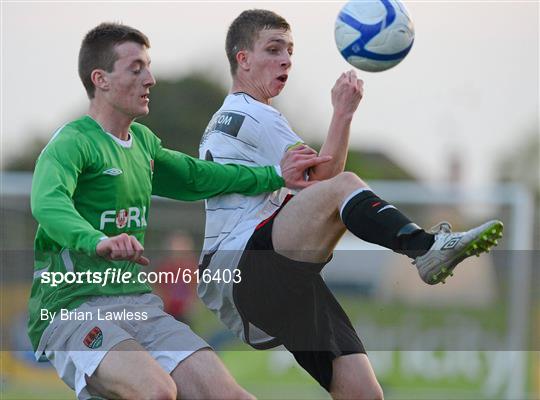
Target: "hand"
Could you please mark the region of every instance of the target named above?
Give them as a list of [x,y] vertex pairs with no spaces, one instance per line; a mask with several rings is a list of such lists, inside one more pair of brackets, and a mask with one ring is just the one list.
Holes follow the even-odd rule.
[[316,151],[305,145],[301,145],[286,152],[280,163],[281,170],[283,179],[285,180],[285,187],[292,189],[302,189],[316,183],[316,181],[306,181],[305,176],[305,172],[309,169],[326,162],[330,161],[333,157],[329,156],[318,156]]
[[363,80],[358,79],[354,70],[351,70],[345,73],[342,73],[336,82],[332,90],[331,94],[334,111],[343,115],[351,118],[356,110],[363,96]]
[[128,260],[144,266],[150,265],[150,260],[142,255],[144,250],[143,246],[139,242],[134,236],[127,235],[126,233],[122,233],[122,234],[105,239],[100,241],[96,247],[96,253],[100,256],[109,260]]

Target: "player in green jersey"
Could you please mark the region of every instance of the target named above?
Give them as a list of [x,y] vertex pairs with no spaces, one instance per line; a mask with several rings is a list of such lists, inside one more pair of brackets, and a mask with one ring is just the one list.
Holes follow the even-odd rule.
[[[289,152],[281,162],[281,178],[274,167],[251,168],[235,165],[223,165],[202,161],[162,147],[159,139],[147,128],[133,120],[148,113],[149,90],[155,83],[150,67],[148,38],[138,30],[119,24],[101,24],[88,33],[82,43],[79,56],[79,73],[90,99],[88,114],[61,127],[55,134],[38,159],[33,180],[31,202],[33,215],[39,223],[35,241],[35,274],[29,306],[29,334],[37,356],[45,355],[54,365],[62,379],[82,398],[90,397],[171,399],[176,398],[253,398],[238,385],[206,343],[187,327],[162,311],[160,301],[147,284],[136,279],[142,267],[150,261],[142,255],[151,194],[189,201],[235,192],[252,195],[275,190],[283,186],[301,188],[311,184],[304,181],[303,170],[327,161],[330,157],[317,157],[309,149],[300,147]],[[111,279],[120,275],[129,279]]]

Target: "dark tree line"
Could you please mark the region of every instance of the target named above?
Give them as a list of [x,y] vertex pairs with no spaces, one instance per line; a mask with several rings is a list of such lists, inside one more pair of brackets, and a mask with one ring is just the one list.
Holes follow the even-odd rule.
[[[181,151],[192,156],[197,156],[200,138],[208,122],[215,111],[220,107],[227,92],[221,85],[200,74],[192,74],[173,80],[157,79],[158,83],[151,89],[150,100],[150,115],[137,120],[147,126],[162,139],[162,143],[165,147]],[[346,169],[357,172],[365,179],[414,179],[414,177],[380,152],[362,152],[352,149],[349,153]],[[35,139],[26,148],[26,152],[5,165],[5,170],[13,170],[32,171],[37,157],[49,139],[38,139],[44,136],[41,131],[34,135]],[[318,150],[320,145],[316,143],[307,143]],[[80,115],[84,114],[85,110],[81,110]],[[294,114],[291,119],[294,124]],[[75,114],[72,119],[79,117]]]
[[[218,84],[200,75],[192,74],[176,80],[161,80],[151,89],[150,102],[151,111],[149,115],[138,120],[152,129],[162,140],[163,145],[168,148],[175,149],[194,156],[198,155],[198,147],[201,135],[214,112],[219,108],[226,94],[226,90]],[[4,170],[33,171],[36,159],[49,140],[44,132],[35,132],[27,147],[25,151],[5,164]],[[68,119],[75,119],[84,114],[87,110],[81,110],[79,115],[73,115]],[[52,129],[49,135],[53,134]]]

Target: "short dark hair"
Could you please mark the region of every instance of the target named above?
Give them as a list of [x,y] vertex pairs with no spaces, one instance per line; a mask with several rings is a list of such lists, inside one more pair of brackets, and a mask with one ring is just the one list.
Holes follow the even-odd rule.
[[134,28],[118,23],[102,23],[89,31],[83,39],[79,53],[78,64],[78,70],[79,76],[85,88],[89,98],[92,99],[95,94],[95,87],[91,79],[91,74],[94,69],[101,69],[111,72],[117,59],[117,54],[114,47],[125,42],[134,42],[142,45],[149,49],[150,45],[146,35]]
[[257,40],[259,32],[265,29],[282,29],[286,31],[290,31],[290,25],[285,19],[272,11],[260,9],[250,9],[242,12],[230,25],[227,33],[226,42],[226,52],[230,65],[231,74],[235,75],[238,65],[236,59],[236,54],[241,50],[247,49],[252,51],[255,40]]

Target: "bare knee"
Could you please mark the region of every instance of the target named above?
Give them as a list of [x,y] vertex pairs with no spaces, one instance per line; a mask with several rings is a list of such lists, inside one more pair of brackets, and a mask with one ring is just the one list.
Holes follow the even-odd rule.
[[384,398],[384,394],[381,386],[380,386],[377,382],[376,387],[372,388],[374,389],[372,395],[373,397],[371,398],[378,400],[383,400]]
[[172,400],[177,399],[177,389],[175,384],[173,380],[169,378],[167,383],[162,382],[160,385],[156,385],[156,387],[151,389],[146,397],[148,399]]
[[177,387],[178,398],[183,399],[199,398],[201,399],[254,400],[255,398],[241,387],[230,374],[214,352],[208,349],[203,349],[196,352],[178,365],[171,374],[171,376]]
[[346,171],[337,175],[330,180],[331,184],[337,189],[344,194],[347,194],[354,190],[365,187],[368,185],[359,177],[353,172]]
[[366,399],[375,400],[383,400],[384,398],[384,394],[381,386],[377,383],[373,385],[372,385],[367,389],[369,390],[364,390]]

